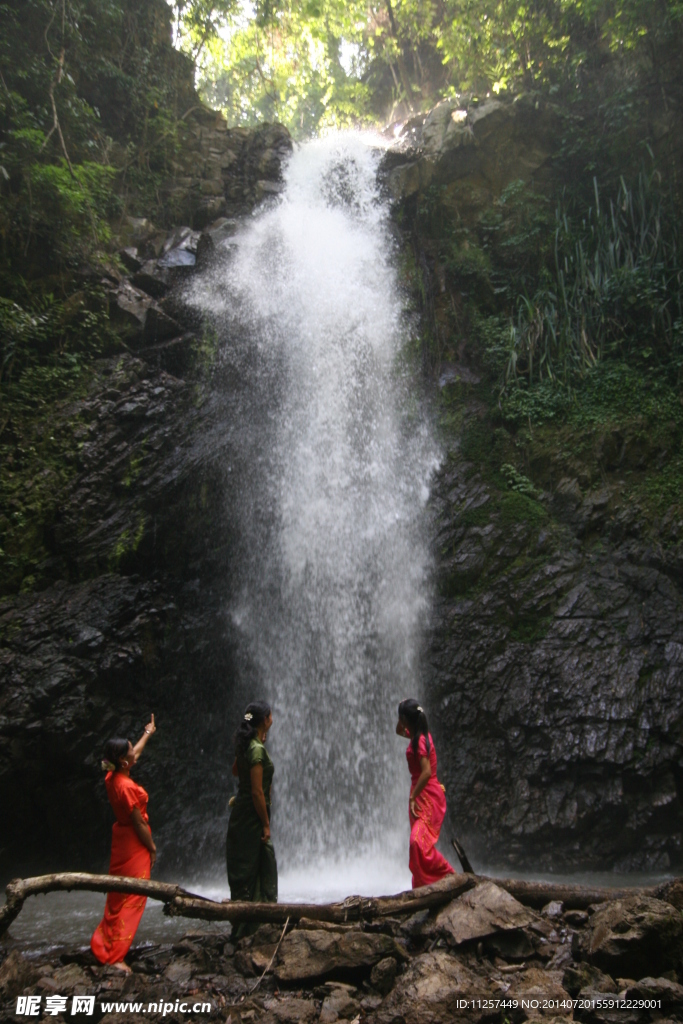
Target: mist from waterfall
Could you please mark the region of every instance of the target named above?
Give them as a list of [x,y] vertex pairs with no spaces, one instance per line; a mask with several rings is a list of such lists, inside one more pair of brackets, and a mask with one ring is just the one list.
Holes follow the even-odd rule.
[[367,137],[343,133],[297,147],[285,171],[285,191],[269,206],[256,213],[230,242],[230,257],[196,283],[194,296],[219,332],[223,377],[240,397],[233,403],[234,464],[226,467],[238,490],[239,548],[227,613],[237,649],[240,695],[271,700],[275,720],[268,742],[274,761],[273,836],[281,874],[281,892],[302,896],[331,891],[384,891],[409,885],[406,745],[394,733],[398,701],[419,691],[421,637],[429,607],[428,552],[423,530],[424,507],[439,452],[416,392],[414,370],[405,355],[410,327],[398,281],[387,207],[380,199],[376,178],[380,153]]

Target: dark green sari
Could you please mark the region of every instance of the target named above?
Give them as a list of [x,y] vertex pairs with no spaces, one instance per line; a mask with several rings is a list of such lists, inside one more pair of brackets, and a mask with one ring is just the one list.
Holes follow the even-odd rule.
[[251,768],[259,764],[263,765],[263,790],[267,807],[270,815],[271,789],[274,770],[273,763],[264,745],[258,738],[253,738],[246,752],[237,755],[239,790],[231,810],[227,832],[226,853],[228,878],[232,900],[256,902],[277,902],[277,866],[273,844],[262,840],[263,825],[255,809],[251,789]]

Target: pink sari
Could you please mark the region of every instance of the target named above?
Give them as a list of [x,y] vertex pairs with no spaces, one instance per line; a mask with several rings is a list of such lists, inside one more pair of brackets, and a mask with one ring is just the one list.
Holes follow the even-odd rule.
[[437,778],[437,759],[433,741],[430,734],[430,750],[428,755],[425,736],[421,736],[418,743],[418,751],[415,755],[410,744],[407,749],[406,755],[411,775],[411,794],[421,774],[420,758],[429,757],[432,775],[427,784],[416,799],[417,818],[409,811],[411,829],[410,840],[409,865],[412,875],[413,888],[431,884],[455,872],[449,863],[435,847],[446,812],[446,802],[445,793]]

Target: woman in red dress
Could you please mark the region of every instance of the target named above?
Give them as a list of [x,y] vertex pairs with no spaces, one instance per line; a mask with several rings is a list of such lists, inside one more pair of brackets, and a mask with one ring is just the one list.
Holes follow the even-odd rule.
[[442,823],[446,812],[445,788],[438,782],[436,753],[424,711],[416,699],[408,699],[401,702],[398,711],[399,716],[396,733],[411,740],[406,752],[411,778],[411,786],[409,802],[409,817],[411,828],[409,854],[409,865],[412,875],[412,888],[430,884],[456,872],[436,848]]
[[[114,739],[107,741],[102,767],[106,771],[105,784],[110,802],[116,816],[112,829],[112,843],[109,874],[149,880],[156,858],[156,847],[152,838],[147,811],[148,793],[130,778],[130,770],[140,756],[149,738],[156,729],[153,714],[138,743],[134,747],[128,740]],[[104,916],[91,938],[91,949],[99,962],[110,964],[126,972],[131,970],[124,961],[140,922],[146,903],[146,897],[108,892]]]

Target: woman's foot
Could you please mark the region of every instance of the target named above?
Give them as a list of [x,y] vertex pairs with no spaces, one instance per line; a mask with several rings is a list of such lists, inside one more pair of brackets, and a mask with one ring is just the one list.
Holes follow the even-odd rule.
[[124,962],[126,961],[121,961],[110,965],[126,974],[132,973],[131,967]]

